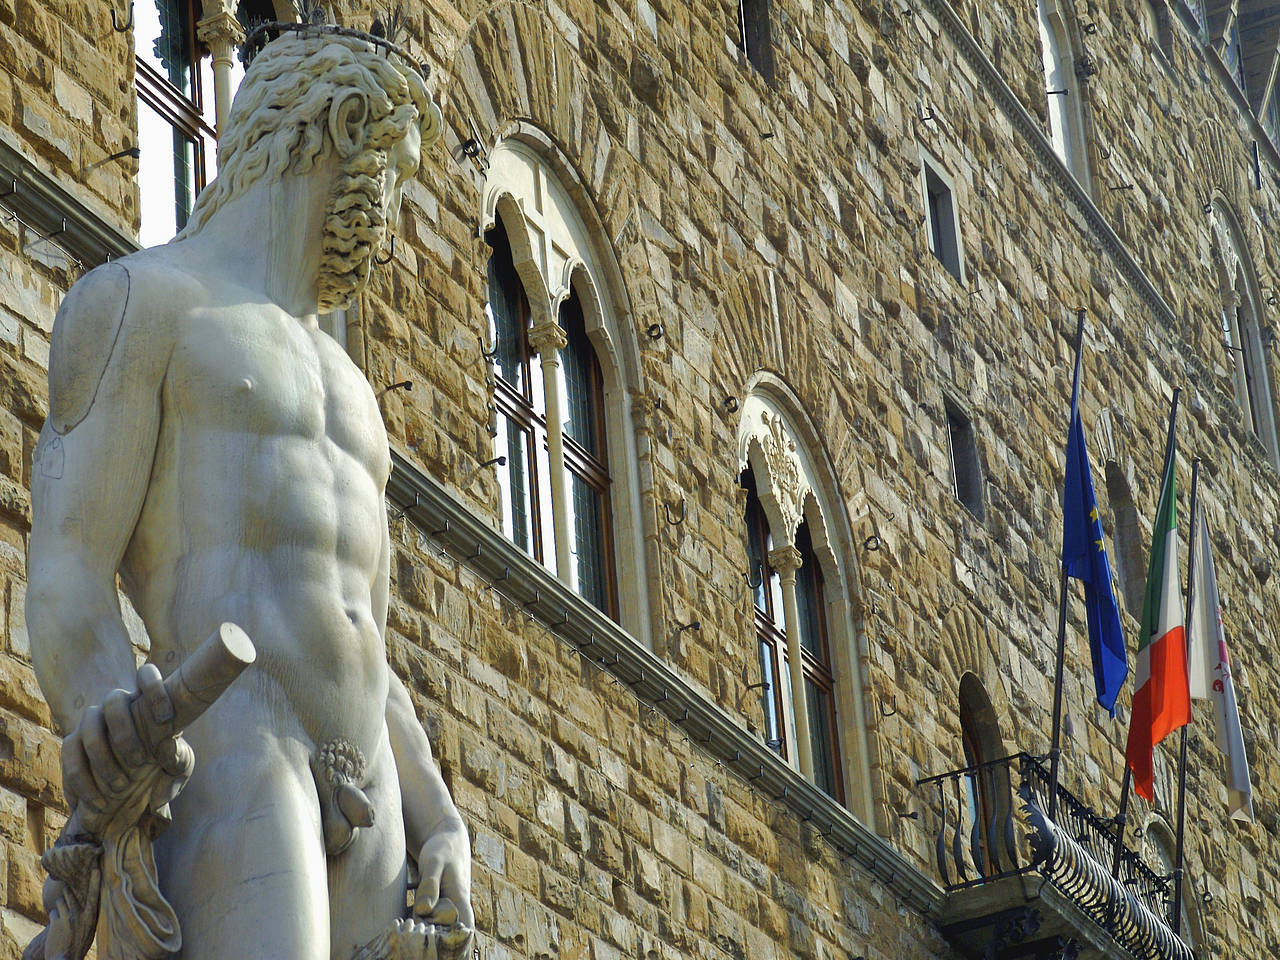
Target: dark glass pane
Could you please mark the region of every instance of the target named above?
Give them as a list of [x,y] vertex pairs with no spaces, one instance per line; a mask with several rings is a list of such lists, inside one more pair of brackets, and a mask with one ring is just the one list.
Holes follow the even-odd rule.
[[574,547],[575,551],[579,593],[600,610],[608,612],[608,592],[607,561],[605,550],[603,495],[577,476],[570,473],[572,485]]
[[583,313],[576,294],[572,294],[560,307],[560,323],[567,337],[567,345],[562,352],[561,361],[565,384],[565,413],[564,432],[597,459],[601,458],[597,384],[600,380],[597,359],[586,333]]
[[807,523],[802,523],[796,534],[796,546],[801,555],[802,565],[797,573],[796,592],[802,645],[815,659],[827,664],[821,571],[812,546]]
[[756,584],[754,588],[754,601],[757,608],[767,613],[770,611],[767,586],[764,581],[764,567],[766,548],[767,524],[757,495],[753,472],[749,468],[741,474],[740,481],[747,493],[744,521],[747,529],[747,540],[749,569],[747,573],[751,583]]
[[779,687],[778,664],[772,645],[764,641],[759,641],[759,658],[761,674],[760,682],[765,684],[761,689],[761,706],[764,719],[764,739],[769,747],[779,753],[783,753],[783,740],[777,706],[777,698]]
[[190,0],[137,0],[135,8],[135,48],[137,56],[155,69],[186,97],[195,100],[194,89],[192,42],[193,21]]
[[522,287],[514,265],[512,253],[506,232],[500,223],[486,234],[486,241],[493,251],[488,264],[489,303],[492,313],[497,354],[495,360],[498,374],[520,391],[525,393],[524,348],[526,317]]
[[503,451],[507,459],[506,467],[499,466],[498,475],[501,492],[505,533],[521,549],[532,555],[532,524],[530,514],[530,504],[528,454],[529,434],[518,428],[514,421],[506,417],[499,417],[499,449]]
[[805,681],[815,785],[831,796],[836,796],[837,788],[833,752],[834,732],[831,728],[831,713],[827,694],[807,678]]

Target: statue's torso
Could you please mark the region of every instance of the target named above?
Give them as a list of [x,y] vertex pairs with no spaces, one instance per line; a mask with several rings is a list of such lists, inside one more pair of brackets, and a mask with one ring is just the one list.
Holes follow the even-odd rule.
[[166,674],[222,619],[241,624],[258,647],[261,680],[278,688],[270,693],[317,744],[340,735],[370,749],[381,728],[387,668],[379,621],[387,576],[383,553],[386,524],[383,493],[390,466],[385,431],[369,384],[335,341],[269,303],[200,308],[179,321],[161,395],[161,426],[151,481],[122,571],[152,637],[154,658]]

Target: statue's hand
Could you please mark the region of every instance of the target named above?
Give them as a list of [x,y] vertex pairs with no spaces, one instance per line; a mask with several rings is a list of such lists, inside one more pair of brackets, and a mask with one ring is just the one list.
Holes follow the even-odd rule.
[[417,859],[420,878],[415,897],[414,914],[434,924],[464,928],[468,933],[474,929],[475,920],[470,901],[471,877],[471,857],[468,831],[460,819],[448,817],[434,828],[423,845]]
[[173,729],[174,710],[157,667],[146,663],[137,673],[138,694],[116,689],[101,704],[87,708],[75,730],[63,740],[62,758],[63,788],[69,807],[79,810],[81,827],[90,835],[100,835],[106,824],[130,801],[140,783],[160,773],[169,779],[168,790],[154,791],[150,802],[157,807],[173,797],[194,768],[194,756],[190,747]]

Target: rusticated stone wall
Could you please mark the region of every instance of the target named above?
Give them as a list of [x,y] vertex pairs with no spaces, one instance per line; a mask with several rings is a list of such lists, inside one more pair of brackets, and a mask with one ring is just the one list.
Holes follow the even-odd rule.
[[[376,388],[411,378],[414,388],[380,395],[391,443],[479,515],[499,525],[482,355],[486,246],[477,238],[482,170],[459,147],[534,128],[618,267],[640,380],[633,410],[653,482],[642,494],[654,651],[745,727],[755,731],[756,651],[745,571],[733,405],[762,370],[788,385],[833,470],[855,545],[875,532],[882,548],[840,557],[853,574],[860,675],[838,683],[864,684],[874,830],[931,878],[932,834],[916,779],[963,765],[957,701],[961,676],[975,673],[993,702],[1007,749],[1048,749],[1063,460],[1075,309],[1088,309],[1082,408],[1107,523],[1116,526],[1102,477],[1108,460],[1132,491],[1145,556],[1172,387],[1182,387],[1180,484],[1200,455],[1255,787],[1256,825],[1226,822],[1220,760],[1205,726],[1191,734],[1188,877],[1205,926],[1204,956],[1261,957],[1280,954],[1278,765],[1274,667],[1280,480],[1234,405],[1203,204],[1216,197],[1237,214],[1264,293],[1275,289],[1280,162],[1264,147],[1260,189],[1251,180],[1251,127],[1176,19],[1168,54],[1148,50],[1129,2],[1080,2],[1077,42],[1096,68],[1080,92],[1090,133],[1091,200],[1083,204],[1016,117],[1023,110],[1041,131],[1046,115],[1034,2],[952,3],[961,25],[1012,95],[985,78],[932,0],[774,0],[775,85],[766,85],[735,48],[737,3],[709,0],[430,2],[409,9],[411,43],[428,60],[448,131],[407,193],[394,257],[352,312],[347,345]],[[952,957],[933,922],[820,837],[818,831],[641,706],[612,675],[582,658],[398,518],[389,654],[410,685],[474,838],[476,903],[484,958]],[[6,955],[14,957],[40,917],[38,857],[61,825],[56,738],[30,669],[22,608],[30,455],[44,412],[43,372],[53,311],[73,272],[8,224],[0,233],[0,574],[4,577],[0,693],[0,825]],[[55,174],[90,208],[128,227],[137,214],[129,166],[90,167],[132,140],[130,41],[112,32],[105,3],[0,6],[0,136]],[[1092,701],[1082,605],[1071,605],[1066,704],[1074,722],[1063,782],[1108,815],[1117,803],[1129,694],[1115,723]],[[961,286],[927,250],[919,176],[922,149],[940,162],[956,186],[967,282]],[[971,412],[985,477],[986,519],[978,520],[951,495],[945,404]],[[1172,752],[1164,751],[1156,813],[1172,821]],[[663,505],[685,501],[684,523],[665,523]],[[1135,263],[1169,311],[1135,280]],[[366,13],[338,3],[344,23]]]

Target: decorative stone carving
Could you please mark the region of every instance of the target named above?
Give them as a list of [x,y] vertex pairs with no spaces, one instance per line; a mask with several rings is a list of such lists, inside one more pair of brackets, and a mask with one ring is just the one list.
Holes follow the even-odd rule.
[[781,513],[788,541],[802,520],[804,500],[810,489],[801,465],[795,442],[788,434],[781,418],[766,411],[760,411],[759,418],[764,430],[756,434],[768,468],[768,480],[771,492]]
[[[49,928],[27,948],[27,960],[83,957],[97,929],[99,954],[111,960],[181,956],[186,960],[435,957],[466,953],[472,930],[469,839],[405,690],[387,665],[384,639],[390,553],[383,494],[391,463],[376,398],[360,371],[318,324],[317,314],[348,304],[366,281],[403,186],[441,126],[418,69],[385,40],[334,27],[301,27],[268,44],[249,69],[222,133],[219,178],[202,193],[185,231],[173,241],[93,270],[67,294],[52,332],[49,414],[34,455],[27,619],[36,674],[64,739],[63,780],[72,815],[57,846],[44,857]],[[118,575],[148,629],[152,662],[137,671],[115,591]],[[221,653],[191,647],[223,620],[241,624],[254,643],[221,643]],[[411,919],[405,915],[411,875],[418,876]],[[244,636],[228,623],[219,638]]]

